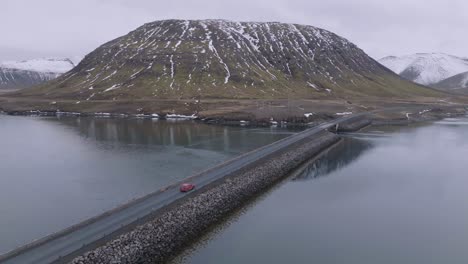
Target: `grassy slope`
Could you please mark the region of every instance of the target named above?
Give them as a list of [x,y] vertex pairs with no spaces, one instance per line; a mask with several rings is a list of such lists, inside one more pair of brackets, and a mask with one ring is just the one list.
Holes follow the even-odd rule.
[[[226,74],[222,64],[208,52],[200,52],[201,49],[209,50],[207,42],[203,40],[204,31],[198,28],[198,35],[180,44],[174,52],[175,40],[170,46],[166,45],[167,39],[163,35],[155,41],[156,49],[149,48],[133,59],[129,59],[141,45],[139,41],[144,38],[140,28],[129,34],[105,44],[91,53],[72,71],[57,79],[32,89],[20,91],[16,95],[56,99],[70,99],[83,101],[87,99],[96,100],[170,99],[207,98],[242,99],[278,99],[282,98],[313,99],[353,98],[366,97],[394,98],[435,97],[446,96],[443,92],[424,87],[402,79],[378,64],[357,48],[337,51],[332,49],[321,57],[309,60],[301,65],[291,65],[292,77],[280,71],[278,67],[267,67],[268,71],[255,64],[251,64],[247,76],[241,76],[244,69],[237,67],[242,61],[245,50],[236,50],[231,42],[224,40],[215,42],[225,61],[231,70],[231,79],[226,85],[224,81]],[[333,71],[331,64],[340,63],[341,71],[333,73],[335,77],[341,76],[334,81],[327,76],[311,72],[317,70]],[[344,64],[351,63],[357,58],[362,67],[353,72],[343,72]],[[168,60],[170,54],[175,61],[173,77],[170,73],[172,67]],[[103,91],[118,83],[122,86],[115,90],[105,92]],[[181,29],[171,24],[169,34]],[[87,81],[95,78],[100,80],[91,86]],[[306,85],[311,80],[318,88]],[[126,45],[123,53],[118,49],[124,44]],[[292,59],[299,59],[295,53],[291,53]],[[269,59],[278,59],[274,55],[268,54]],[[306,66],[309,72],[305,73],[301,66]],[[94,69],[93,75],[88,73],[90,68]],[[277,79],[272,79],[269,73],[275,75]],[[146,67],[151,60],[153,62],[151,67]],[[210,64],[210,68],[205,68],[205,64]],[[284,65],[283,61],[275,65]],[[136,79],[129,78],[136,74]],[[112,75],[116,69],[116,74]]]

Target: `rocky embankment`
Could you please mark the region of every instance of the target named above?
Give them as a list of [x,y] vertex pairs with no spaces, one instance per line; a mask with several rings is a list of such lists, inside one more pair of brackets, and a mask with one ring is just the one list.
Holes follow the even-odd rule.
[[372,124],[372,121],[366,117],[358,117],[360,118],[356,118],[337,124],[333,129],[332,127],[331,131],[336,132],[352,132],[357,131]]
[[222,219],[260,193],[266,190],[285,177],[293,170],[302,163],[340,140],[339,136],[324,131],[320,134],[303,140],[278,153],[273,154],[229,177],[209,188],[164,212],[158,217],[142,225],[110,242],[71,261],[72,264],[93,263],[162,263],[168,260],[185,247],[202,235],[212,225],[219,223]]

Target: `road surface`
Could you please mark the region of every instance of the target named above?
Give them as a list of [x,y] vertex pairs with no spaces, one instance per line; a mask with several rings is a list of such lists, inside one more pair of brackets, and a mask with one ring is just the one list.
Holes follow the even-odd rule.
[[[160,209],[184,197],[186,194],[179,192],[179,184],[174,184],[167,188],[154,193],[132,202],[126,206],[113,210],[110,213],[102,215],[90,221],[75,226],[15,250],[0,257],[0,263],[5,264],[43,264],[55,262],[59,262],[63,256],[67,256],[103,238],[108,239],[112,238],[111,234]],[[235,172],[240,169],[257,161],[262,158],[285,148],[307,137],[309,137],[337,124],[366,114],[356,114],[342,117],[319,125],[242,155],[214,168],[191,177],[188,180],[196,185],[196,188],[200,188]]]

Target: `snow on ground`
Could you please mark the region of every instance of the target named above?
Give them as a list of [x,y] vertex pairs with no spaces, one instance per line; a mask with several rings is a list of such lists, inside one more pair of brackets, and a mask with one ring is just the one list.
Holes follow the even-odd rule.
[[421,84],[427,85],[436,83],[453,76],[468,71],[468,59],[458,57],[442,53],[418,53],[416,54],[408,55],[399,57],[391,56],[380,59],[379,62],[391,70],[398,74],[408,71],[416,74],[414,81]]
[[354,114],[351,112],[342,112],[340,113],[336,113],[336,115],[341,116]]
[[194,114],[190,116],[186,115],[174,114],[167,114],[166,117],[166,119],[194,119],[199,118]]

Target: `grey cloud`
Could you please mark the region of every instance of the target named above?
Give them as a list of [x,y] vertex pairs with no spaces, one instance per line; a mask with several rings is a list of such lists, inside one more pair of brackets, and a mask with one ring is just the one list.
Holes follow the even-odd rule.
[[390,1],[376,0],[239,0],[235,1],[211,0],[169,0],[86,0],[74,1],[52,0],[5,0],[0,11],[0,23],[2,27],[0,46],[0,60],[9,59],[21,59],[45,56],[63,56],[84,55],[105,42],[122,35],[147,22],[169,18],[192,19],[219,18],[243,21],[279,21],[313,25],[330,30],[354,42],[372,56],[376,58],[392,54],[399,55],[417,52],[444,52],[462,56],[468,55],[465,50],[468,40],[465,33],[468,26],[468,18],[464,15],[468,9],[468,2],[463,0],[394,0]]

